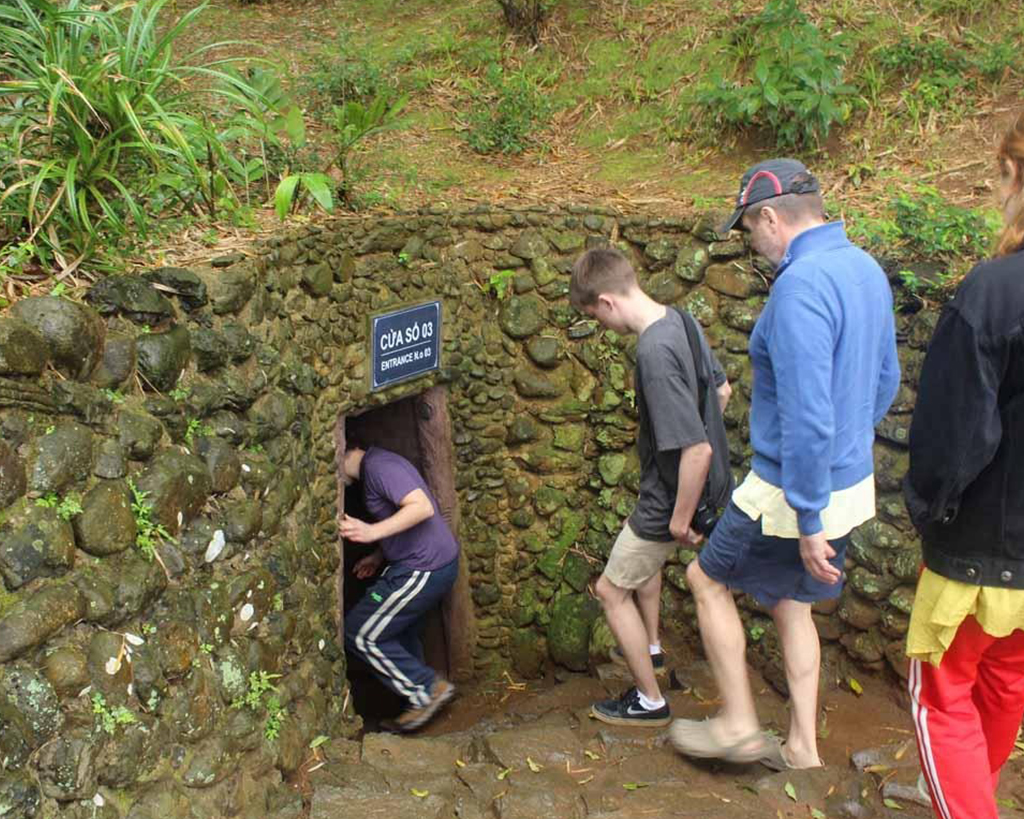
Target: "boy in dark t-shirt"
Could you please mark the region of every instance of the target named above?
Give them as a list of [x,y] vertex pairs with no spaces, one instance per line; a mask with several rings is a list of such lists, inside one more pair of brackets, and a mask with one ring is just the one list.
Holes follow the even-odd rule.
[[[651,299],[640,287],[630,262],[614,248],[589,249],[576,262],[569,287],[572,305],[616,333],[637,335],[635,386],[639,423],[637,443],[641,466],[640,493],[634,510],[613,546],[606,566],[594,589],[620,649],[611,658],[627,665],[636,684],[620,697],[593,704],[591,716],[612,724],[659,726],[670,722],[670,710],[656,679],[656,671],[665,664],[659,637],[659,611],[663,563],[680,546],[693,549],[706,533],[698,508],[722,508],[731,489],[727,442],[721,416],[731,389],[700,330],[694,324],[695,350],[691,351],[686,322],[693,320]],[[698,378],[696,362],[713,377]]]
[[410,703],[395,723],[401,731],[412,731],[424,726],[453,695],[456,688],[422,661],[419,640],[423,617],[451,590],[458,572],[459,546],[420,473],[406,458],[373,446],[365,450],[355,447],[346,450],[344,461],[344,484],[362,481],[365,507],[376,522],[368,522],[345,515],[340,528],[341,536],[354,543],[379,543],[377,550],[356,562],[353,572],[360,578],[372,577],[386,560],[387,568],[345,618],[345,640],[347,651],[363,659],[384,683]]

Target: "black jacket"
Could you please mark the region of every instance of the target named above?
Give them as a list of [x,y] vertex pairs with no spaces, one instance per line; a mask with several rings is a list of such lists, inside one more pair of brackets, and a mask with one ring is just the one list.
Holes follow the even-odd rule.
[[908,510],[922,537],[925,566],[942,576],[977,585],[1024,588],[1024,252],[978,264],[962,283],[954,299],[943,310],[924,361],[910,435],[910,468],[904,487]]

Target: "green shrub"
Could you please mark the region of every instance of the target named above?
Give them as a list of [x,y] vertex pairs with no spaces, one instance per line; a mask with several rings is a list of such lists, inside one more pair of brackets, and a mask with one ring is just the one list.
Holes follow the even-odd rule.
[[894,221],[905,249],[914,257],[929,259],[974,261],[985,255],[991,246],[993,234],[985,215],[979,211],[951,204],[936,189],[923,187],[913,194],[899,194],[893,202]]
[[394,90],[393,83],[389,80],[387,68],[365,50],[356,46],[347,32],[340,31],[335,44],[314,54],[312,67],[301,84],[303,92],[311,98],[313,111],[329,110],[331,105],[343,105],[351,100],[368,102],[380,94]]
[[843,81],[849,51],[841,38],[827,36],[799,9],[796,0],[769,0],[764,10],[737,27],[725,49],[738,70],[730,74],[714,73],[696,91],[695,102],[705,109],[715,129],[725,126],[737,130],[766,129],[780,148],[797,148],[817,145],[827,137],[832,127],[847,122],[857,90]]
[[882,216],[857,213],[848,214],[848,229],[851,239],[871,250],[911,260],[937,261],[947,263],[957,270],[965,269],[988,253],[1000,224],[996,214],[963,207],[951,203],[935,188],[921,185],[916,191],[895,196]]
[[1015,69],[1019,62],[1017,45],[1011,41],[984,40],[968,33],[966,43],[956,44],[940,38],[916,38],[905,36],[874,51],[872,57],[891,80],[899,83],[902,107],[913,122],[918,126],[925,115],[959,113],[973,106],[973,98],[982,92],[982,81],[997,82]]
[[[74,0],[54,4],[45,0],[13,0],[0,6],[0,53],[4,54],[0,93],[6,104],[0,119],[0,244],[19,240],[33,242],[44,265],[74,266],[89,258],[101,243],[109,245],[148,233],[155,203],[188,202],[189,189],[210,213],[228,192],[228,181],[219,168],[227,150],[187,84],[198,76],[232,81],[218,66],[224,63],[200,64],[174,59],[173,48],[204,7],[199,5],[168,25],[158,19],[167,0],[144,0],[107,7]],[[213,44],[191,55],[196,58],[220,44]]]
[[505,72],[500,65],[492,64],[486,72],[484,88],[476,93],[475,103],[470,112],[466,141],[478,153],[488,154],[493,153],[519,154],[535,143],[532,133],[550,116],[551,107],[532,78],[522,71]]

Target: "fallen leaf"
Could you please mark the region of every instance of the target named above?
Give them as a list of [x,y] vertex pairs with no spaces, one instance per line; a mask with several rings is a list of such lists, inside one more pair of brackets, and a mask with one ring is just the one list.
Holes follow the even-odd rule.
[[890,798],[886,798],[882,800],[884,806],[893,810],[903,810],[903,806],[901,804]]
[[812,819],[827,819],[827,815],[820,810],[812,807],[810,811]]
[[310,742],[309,747],[312,750],[316,750],[315,749],[329,741],[329,737],[325,735],[319,735]]
[[894,755],[895,760],[900,760],[905,754],[908,749],[912,744],[913,740],[906,740],[897,750]]
[[588,783],[594,779],[594,775],[591,776],[577,782],[578,785],[583,785]]
[[455,765],[460,768],[465,768],[466,764],[463,760],[459,759],[455,759]]
[[427,797],[430,791],[417,789],[415,787],[410,789],[411,794],[421,799]]
[[635,791],[645,787],[647,787],[647,783],[641,783],[629,782],[627,783],[623,783],[622,787],[629,791]]
[[860,683],[854,678],[850,677],[848,681],[849,686],[852,691],[859,696],[863,694],[863,689]]
[[540,771],[543,767],[534,761],[528,756],[526,761],[529,768],[532,772],[536,773]]
[[787,781],[784,786],[784,791],[789,798],[794,801],[797,801],[797,797],[795,788],[792,783]]
[[589,750],[585,750],[584,753],[588,759],[595,760],[599,760],[601,759],[600,755],[594,752]]
[[502,782],[509,774],[513,769],[510,767],[501,770],[497,774],[497,779]]

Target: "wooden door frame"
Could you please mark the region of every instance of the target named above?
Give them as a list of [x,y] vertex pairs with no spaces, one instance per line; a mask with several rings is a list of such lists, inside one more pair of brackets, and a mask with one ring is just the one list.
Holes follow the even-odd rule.
[[[415,414],[424,479],[435,498],[442,514],[458,539],[460,512],[454,477],[454,454],[446,389],[441,386],[433,386],[415,397]],[[442,614],[446,634],[448,674],[452,680],[464,681],[473,677],[473,651],[476,641],[476,625],[470,589],[468,562],[464,550],[460,549],[459,571],[455,584],[442,603]],[[337,519],[339,528],[345,513],[344,457],[346,449],[346,415],[339,414],[334,433],[335,442],[336,476],[338,490]],[[337,543],[339,561],[336,582],[337,621],[339,645],[344,646],[344,566],[345,548],[344,539],[338,535]],[[371,411],[375,407],[367,407],[362,412]]]

